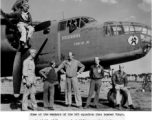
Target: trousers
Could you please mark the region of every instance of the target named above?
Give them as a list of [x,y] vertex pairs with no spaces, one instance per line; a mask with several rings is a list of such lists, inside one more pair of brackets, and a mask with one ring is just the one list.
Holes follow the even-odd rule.
[[24,90],[22,102],[22,108],[23,110],[27,110],[28,108],[27,109],[28,105],[28,96],[30,95],[31,104],[33,108],[37,108],[37,105],[35,97],[36,92],[36,88],[34,84],[33,86],[33,84],[29,87],[26,86],[26,83],[24,83]]
[[71,105],[72,103],[72,94],[71,89],[72,91],[72,86],[73,86],[75,98],[76,104],[77,106],[81,106],[82,105],[82,101],[79,89],[79,85],[77,77],[68,78],[67,76],[66,80],[66,84],[65,95],[65,99],[66,105]]
[[[34,31],[34,28],[32,26],[22,22],[19,22],[17,25],[18,28],[21,33],[21,36],[20,41],[22,41],[26,43],[27,37],[29,38],[31,38],[32,35]],[[26,30],[28,30],[28,31],[26,34]],[[27,36],[25,35],[27,34]]]
[[94,99],[94,105],[98,105],[99,97],[101,85],[101,79],[97,80],[91,80],[90,85],[89,94],[87,99],[87,103],[85,104],[90,105],[90,103],[94,90],[96,93]]
[[116,92],[116,103],[119,104],[120,104],[121,99],[120,94],[120,89],[124,90],[127,94],[128,98],[127,100],[128,104],[128,105],[132,105],[133,103],[132,104],[132,100],[129,90],[125,87],[123,86],[125,85],[117,85],[115,86]]
[[43,97],[44,107],[53,107],[54,101],[54,85],[50,85],[52,84],[47,81],[44,82],[43,91]]

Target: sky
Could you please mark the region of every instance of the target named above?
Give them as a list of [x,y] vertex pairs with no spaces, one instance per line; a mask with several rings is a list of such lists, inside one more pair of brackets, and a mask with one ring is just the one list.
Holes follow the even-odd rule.
[[[142,23],[151,26],[151,10],[152,12],[151,4],[151,0],[29,0],[30,8],[29,12],[30,10],[33,20],[34,21],[38,21],[55,20],[59,20],[77,16],[88,16],[92,17],[98,21],[100,22],[111,21],[129,21]],[[132,74],[136,73],[138,74],[140,73],[151,72],[151,66],[152,68],[151,61],[151,56],[152,52],[150,51],[144,58],[131,62],[125,63],[123,64],[127,73]],[[11,10],[12,5],[14,4],[16,0],[1,0],[1,8],[2,8],[4,12],[9,13]],[[115,65],[111,67],[118,70],[118,65]]]

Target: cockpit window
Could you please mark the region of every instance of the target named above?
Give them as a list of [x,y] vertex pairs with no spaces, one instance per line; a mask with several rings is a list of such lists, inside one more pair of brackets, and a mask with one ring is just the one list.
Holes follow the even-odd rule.
[[143,27],[142,25],[135,23],[133,24],[132,22],[129,26],[129,24],[118,22],[120,23],[115,24],[110,22],[106,22],[105,24],[104,22],[103,30],[104,36],[108,36],[121,35],[133,33],[133,34],[137,33],[141,33],[149,35],[151,38],[152,34],[152,31],[150,27],[146,26]]
[[88,22],[97,22],[95,19],[88,17],[86,18],[90,21]]
[[84,27],[85,25],[92,22],[96,22],[96,20],[92,18],[88,17],[82,17],[81,19],[80,28]]
[[69,33],[71,33],[77,29],[77,28],[81,28],[85,26],[87,24],[93,22],[98,22],[94,19],[89,17],[78,17],[76,18],[70,19],[66,21],[65,20],[60,22],[58,28],[59,31],[69,30]]
[[116,35],[120,35],[124,34],[124,29],[122,25],[116,25],[118,26],[114,25],[107,25],[103,27],[105,37],[106,36]]
[[109,26],[111,27],[111,34],[113,35],[117,35],[116,26],[114,25]]
[[123,28],[124,27],[125,34],[129,34],[129,26],[125,26],[124,24]]
[[147,34],[147,28],[143,28],[142,31],[143,34]]
[[85,22],[82,20],[81,19],[80,28],[81,28],[85,26]]
[[85,25],[85,24],[89,23],[89,20],[83,17],[81,19],[80,28],[84,27]]
[[104,32],[105,36],[110,36],[110,27],[108,26],[104,26]]
[[67,27],[68,29],[69,27],[69,33],[71,33],[77,29],[78,27],[79,29],[80,19],[81,18],[74,18],[76,19],[72,19],[68,20]]
[[117,25],[117,34],[119,35],[124,34],[124,30],[122,25]]
[[134,27],[136,32],[141,32],[142,28],[143,27],[139,26],[135,25]]
[[86,23],[86,24],[90,22],[89,21],[87,18],[83,17],[80,19]]
[[67,30],[66,29],[66,25],[67,21],[62,21],[61,23],[60,21],[59,27],[59,31]]
[[135,32],[134,27],[135,26],[130,25],[130,33]]

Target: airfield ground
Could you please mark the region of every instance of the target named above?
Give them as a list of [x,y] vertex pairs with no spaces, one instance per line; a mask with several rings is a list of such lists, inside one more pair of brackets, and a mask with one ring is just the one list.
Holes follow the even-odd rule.
[[[152,97],[151,92],[144,92],[140,91],[142,87],[141,88],[142,84],[141,82],[129,82],[128,86],[131,87],[130,90],[132,97],[134,105],[137,108],[133,111],[151,111],[151,101]],[[19,104],[17,109],[14,109],[12,101],[13,97],[13,82],[11,81],[7,81],[2,83],[1,84],[1,110],[4,111],[21,111],[21,105]],[[71,107],[69,108],[65,106],[64,91],[64,83],[66,83],[62,81],[61,83],[61,87],[62,93],[60,97],[60,99],[56,100],[55,101],[54,107],[55,111],[96,111],[98,110],[94,108],[84,109],[79,109],[74,105],[76,105],[74,101]],[[118,109],[110,107],[107,100],[107,93],[109,90],[110,84],[108,83],[103,83],[101,88],[100,95],[100,99],[99,101],[100,107],[99,111],[118,111]],[[43,83],[37,83],[37,92],[36,97],[37,101],[40,111],[44,110],[43,107],[43,100],[42,96],[43,96],[42,92],[43,88]],[[89,83],[85,84],[80,83],[80,88],[82,97],[83,105],[84,106],[86,102],[87,97],[89,88]],[[123,108],[121,111],[130,111],[130,109]],[[23,93],[23,85],[21,88],[21,93]],[[22,94],[19,99],[20,103],[21,102],[22,96]],[[73,96],[73,102],[74,100],[74,98]],[[29,110],[30,112],[30,109]]]

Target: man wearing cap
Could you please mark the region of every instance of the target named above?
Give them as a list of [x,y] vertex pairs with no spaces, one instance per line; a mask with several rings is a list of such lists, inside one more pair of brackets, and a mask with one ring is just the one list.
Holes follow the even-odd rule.
[[[2,13],[6,15],[5,16],[9,18],[13,18],[17,19],[17,25],[18,29],[21,33],[20,42],[21,48],[26,48],[30,47],[29,42],[30,39],[34,31],[34,28],[30,25],[32,25],[32,19],[31,15],[28,11],[29,7],[29,4],[27,3],[23,4],[22,3],[21,10],[22,11],[18,11],[8,14],[4,13]],[[27,35],[26,33],[27,31]]]
[[100,108],[98,104],[100,91],[101,85],[101,81],[104,76],[104,71],[103,67],[99,64],[100,62],[99,57],[96,57],[94,58],[95,64],[91,66],[90,71],[90,76],[91,80],[90,85],[89,94],[87,99],[86,106],[84,107],[85,109],[90,107],[90,105],[89,107],[92,96],[95,90],[96,94],[94,100],[94,106],[98,109]]
[[[62,69],[61,70],[62,73],[66,74],[66,89],[67,89],[65,93],[65,97],[66,105],[68,105],[68,107],[70,107],[72,103],[71,92],[71,88],[73,85],[74,91],[76,104],[78,108],[82,108],[82,101],[79,89],[79,85],[78,81],[77,76],[78,75],[84,71],[85,67],[81,62],[73,58],[73,53],[71,52],[69,52],[68,56],[68,60],[66,60],[60,65]],[[78,68],[80,68],[79,70],[78,72]],[[64,68],[65,70],[65,71],[63,70]]]
[[36,50],[35,49],[31,49],[29,50],[30,56],[26,59],[24,60],[23,65],[23,80],[24,90],[22,102],[22,109],[23,111],[27,111],[28,109],[28,97],[30,94],[30,96],[32,107],[33,110],[37,110],[37,105],[35,97],[36,89],[36,81],[35,70],[35,66],[34,59],[36,54]]
[[12,12],[19,11],[21,11],[21,6],[26,3],[28,3],[29,0],[16,0],[16,1],[13,6],[12,8]]
[[120,89],[124,90],[127,94],[128,98],[127,101],[130,108],[130,109],[134,109],[133,102],[132,104],[132,99],[130,93],[127,88],[127,82],[128,84],[127,75],[124,71],[124,66],[119,65],[119,70],[114,73],[112,77],[112,84],[113,86],[116,90],[116,102],[118,109],[121,109],[121,105],[120,100],[121,99],[120,96]]
[[50,110],[54,110],[53,106],[54,102],[54,85],[55,85],[59,84],[57,76],[57,72],[61,69],[61,66],[60,66],[57,68],[55,68],[56,64],[55,66],[55,61],[51,61],[50,63],[50,67],[47,67],[39,71],[40,74],[43,78],[45,80],[43,88],[43,94],[44,108]]

